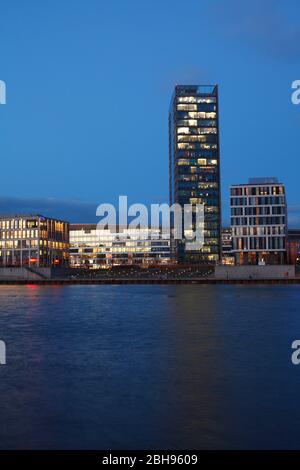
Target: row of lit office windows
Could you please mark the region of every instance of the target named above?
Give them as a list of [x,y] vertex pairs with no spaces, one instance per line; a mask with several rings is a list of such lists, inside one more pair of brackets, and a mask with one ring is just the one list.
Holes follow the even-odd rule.
[[38,256],[38,255],[43,256],[50,257],[48,258],[55,257],[63,257],[68,258],[69,256],[69,252],[67,251],[36,250],[17,250],[11,249],[7,250],[3,249],[0,249],[0,256],[3,257],[13,256],[17,258],[22,258]]
[[183,182],[197,182],[197,187],[200,189],[213,189],[211,190],[218,188],[218,183],[207,183],[199,182],[199,175],[188,175],[182,174],[177,176],[179,177],[177,178],[178,182],[182,181]]
[[177,120],[177,122],[176,122],[178,127],[195,127],[199,128],[206,127],[217,127],[217,122],[214,120],[209,120],[203,121],[195,119],[190,116],[189,118],[182,118]]
[[73,237],[70,243],[70,248],[77,246],[103,247],[112,247],[116,246],[116,247],[120,246],[135,247],[145,246],[150,247],[164,247],[169,245],[170,241],[169,239],[162,243],[158,244],[148,243],[145,241],[143,241],[139,244],[135,242],[132,243],[128,242],[121,242],[117,243],[114,241],[104,241],[100,242],[98,238],[91,238]]
[[232,236],[265,236],[284,235],[286,234],[286,230],[285,226],[260,226],[256,227],[250,226],[252,227],[232,227]]
[[239,225],[285,225],[287,219],[283,216],[277,216],[279,217],[272,216],[274,217],[232,217],[231,220],[231,224],[232,226]]
[[210,166],[219,164],[217,159],[205,159],[203,158],[196,161],[187,159],[179,158],[177,161],[177,165],[180,166],[193,166],[196,164],[200,165],[201,166],[205,166],[207,165]]
[[[10,230],[31,229],[37,229],[39,226],[39,219],[0,219],[0,228],[3,230]],[[56,221],[51,219],[47,220],[40,221],[40,228],[46,230],[51,230],[61,232],[67,230],[67,224],[63,222]]]
[[264,195],[268,196],[269,195],[279,195],[284,194],[284,188],[281,184],[280,186],[253,186],[239,187],[231,188],[231,195],[234,196],[247,196]]
[[140,243],[144,243],[148,242],[148,244],[162,244],[162,245],[166,242],[165,235],[162,234],[160,238],[158,237],[151,237],[146,234],[145,239],[142,234],[140,236],[136,234],[130,237],[126,237],[108,236],[102,237],[97,234],[71,233],[70,236],[70,243],[71,245],[74,241],[81,240],[85,242],[89,241],[89,240],[99,244],[106,244],[120,243],[124,242],[135,245],[139,243],[140,239],[142,241]]
[[190,174],[198,175],[197,176],[199,180],[200,181],[209,183],[212,182],[218,182],[218,171],[219,167],[218,165],[214,166],[187,166],[181,165],[183,166],[176,166],[177,174],[176,179],[181,175],[190,176]]
[[0,240],[0,248],[7,248],[24,249],[32,247],[44,246],[50,249],[68,249],[69,245],[69,244],[61,242],[51,241],[47,241],[32,239],[23,239],[21,240]]
[[28,228],[29,229],[38,227],[38,220],[16,219],[8,219],[6,220],[1,220],[0,223],[0,228],[2,228],[2,230],[17,229],[24,229]]
[[177,97],[177,102],[180,103],[205,103],[209,104],[212,103],[216,103],[216,97],[200,97],[190,96],[186,96],[184,97]]
[[212,134],[217,134],[217,128],[215,127],[203,127],[199,128],[195,127],[178,127],[177,130],[177,134],[180,135],[193,135]]
[[285,203],[285,196],[260,196],[254,197],[250,196],[252,197],[231,197],[231,206],[244,206],[249,205],[247,206],[269,205],[284,205]]
[[204,120],[202,119],[198,119],[198,113],[191,112],[187,113],[181,112],[183,113],[178,113],[177,119],[176,123],[178,127],[196,127],[200,130],[202,128],[206,128],[217,127],[217,121],[214,119],[208,119]]
[[178,143],[177,146],[178,150],[192,150],[199,149],[203,150],[207,149],[207,150],[211,149],[213,150],[218,148],[217,144],[209,143]]
[[[74,250],[77,250],[79,254],[80,253],[113,253],[143,253],[145,252],[150,253],[154,250],[150,247],[132,247],[134,248],[126,247],[122,247],[118,248],[116,247],[108,248],[108,247],[101,249],[101,247],[96,247],[98,248],[75,248],[69,253],[74,253]],[[163,247],[160,251],[162,253],[167,252],[171,251],[167,248],[163,249]]]
[[40,231],[36,229],[32,230],[15,230],[9,229],[5,230],[1,229],[0,232],[0,239],[30,239],[34,238],[38,239],[39,238],[47,239],[68,240],[68,234],[64,234],[63,232],[58,232]]
[[232,207],[231,210],[231,215],[234,216],[250,216],[257,215],[255,216],[264,215],[284,215],[286,211],[286,206],[284,205],[275,205],[271,206],[252,206]]
[[255,250],[285,250],[285,239],[282,237],[267,238],[263,237],[251,237],[250,239],[246,238],[239,238],[233,239],[233,250],[248,250],[246,249]]
[[213,143],[217,142],[217,139],[215,135],[214,134],[210,135],[207,134],[203,135],[188,135],[182,134],[184,135],[178,135],[177,140],[178,143],[198,143],[196,142],[205,143]]
[[215,158],[219,155],[217,149],[209,149],[211,150],[203,149],[197,149],[195,150],[177,150],[176,155],[177,157],[188,158],[196,158],[194,159],[203,158]]
[[22,239],[29,238],[38,238],[39,234],[39,230],[16,230],[12,231],[11,229],[6,230],[8,231],[3,231],[3,229],[0,233],[0,239],[8,239],[17,238],[19,239],[24,238]]
[[177,110],[180,111],[191,111],[191,112],[195,111],[195,117],[202,119],[216,119],[217,115],[216,112],[207,112],[201,111],[201,106],[199,107],[198,108],[197,104],[178,104],[177,106]]

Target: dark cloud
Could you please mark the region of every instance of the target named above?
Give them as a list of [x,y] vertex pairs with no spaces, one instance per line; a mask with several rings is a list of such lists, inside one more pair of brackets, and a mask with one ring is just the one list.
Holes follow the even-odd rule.
[[[22,198],[0,197],[0,215],[9,214],[39,214],[50,217],[57,218],[69,221],[73,223],[94,223],[99,221],[99,217],[96,217],[96,209],[99,204],[87,203],[74,200],[61,200],[53,198]],[[290,228],[300,228],[300,205],[292,205],[288,207],[288,222]],[[223,221],[223,226],[230,226],[229,217],[228,216]],[[152,201],[152,203],[162,203],[162,199],[156,201]],[[148,209],[150,213],[150,207],[148,204]],[[129,206],[132,201],[128,201]]]
[[214,24],[217,32],[221,33],[223,37],[241,43],[255,47],[257,51],[282,60],[288,61],[299,60],[300,29],[299,16],[299,6],[298,2],[293,1],[289,4],[278,0],[248,0],[244,1],[238,0],[228,0],[225,2],[215,2],[208,8],[215,19]]
[[96,212],[97,204],[87,203],[71,200],[61,200],[53,198],[22,198],[0,197],[0,214],[39,214],[55,218],[63,219],[72,222],[80,222],[85,223],[97,221]]

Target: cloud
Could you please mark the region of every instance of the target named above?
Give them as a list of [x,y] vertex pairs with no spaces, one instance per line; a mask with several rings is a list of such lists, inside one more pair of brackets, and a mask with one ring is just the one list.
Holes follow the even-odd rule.
[[[68,221],[72,223],[96,223],[100,220],[99,216],[96,216],[96,210],[101,201],[97,203],[88,203],[75,200],[61,200],[54,198],[27,198],[1,197],[0,195],[0,215],[33,214],[38,214]],[[156,196],[152,201],[152,203],[160,204],[164,201]],[[118,206],[118,202],[117,200],[115,205],[117,218],[119,213]],[[151,213],[150,204],[146,204],[149,214]],[[134,201],[128,201],[128,206],[130,206]],[[127,219],[132,221],[132,216]],[[114,200],[110,203],[114,204]]]
[[74,200],[61,200],[53,198],[22,198],[0,197],[0,214],[39,214],[55,218],[62,219],[72,222],[92,223],[96,221],[96,212],[97,204],[87,203]]
[[214,28],[226,38],[253,47],[259,52],[281,60],[290,61],[299,60],[300,26],[298,18],[299,12],[299,7],[298,3],[294,1],[289,5],[278,0],[248,0],[244,1],[238,0],[229,0],[223,1],[215,2],[208,7],[209,12],[214,16]]
[[[95,223],[99,221],[99,217],[96,217],[96,209],[99,204],[93,203],[87,203],[75,200],[61,200],[53,198],[24,198],[2,197],[0,195],[0,215],[25,214],[39,214],[68,221],[72,223]],[[300,205],[290,205],[288,208],[288,224],[290,228],[300,228]],[[229,226],[230,222],[229,215],[223,221],[223,226]],[[161,203],[161,200],[151,202]],[[223,215],[224,213],[226,208],[224,208]]]

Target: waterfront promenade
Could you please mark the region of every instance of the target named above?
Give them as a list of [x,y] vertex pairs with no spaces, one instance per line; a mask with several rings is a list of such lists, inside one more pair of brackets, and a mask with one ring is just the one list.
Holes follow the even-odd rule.
[[24,279],[0,279],[0,285],[82,285],[135,285],[156,285],[154,284],[163,285],[198,284],[198,285],[231,284],[282,284],[286,285],[295,284],[300,284],[300,275],[293,278],[280,279],[278,278],[270,279],[220,279],[212,277],[200,278],[179,278],[175,279],[169,278],[114,278],[76,278],[72,279],[68,278],[56,279],[38,279],[34,280]]
[[48,269],[42,268],[36,269],[30,268],[26,269],[10,268],[0,271],[0,285],[28,285],[32,284],[43,285],[70,285],[75,284],[90,285],[131,284],[159,284],[163,285],[190,284],[205,284],[209,285],[218,284],[300,284],[300,273],[292,266],[252,266],[246,267],[219,266],[215,268],[211,266],[182,266],[173,267],[159,267],[143,268],[135,266],[121,266],[108,269],[91,270],[85,269]]

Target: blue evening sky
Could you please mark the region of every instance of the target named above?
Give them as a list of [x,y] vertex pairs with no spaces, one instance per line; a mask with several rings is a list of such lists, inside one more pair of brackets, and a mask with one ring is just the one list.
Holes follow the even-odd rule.
[[300,128],[300,107],[291,104],[291,82],[300,78],[300,50],[299,1],[237,0],[64,0],[2,0],[0,4],[0,78],[7,84],[7,104],[0,107],[0,144],[1,166],[0,212],[38,212],[79,222],[94,221],[96,205],[102,202],[116,202],[119,194],[128,195],[130,203],[139,202],[148,204],[168,201],[168,107],[175,84],[219,84],[222,172],[223,218],[226,224],[229,219],[229,184],[246,182],[250,176],[277,176],[286,186],[291,227],[300,225],[299,164]]

